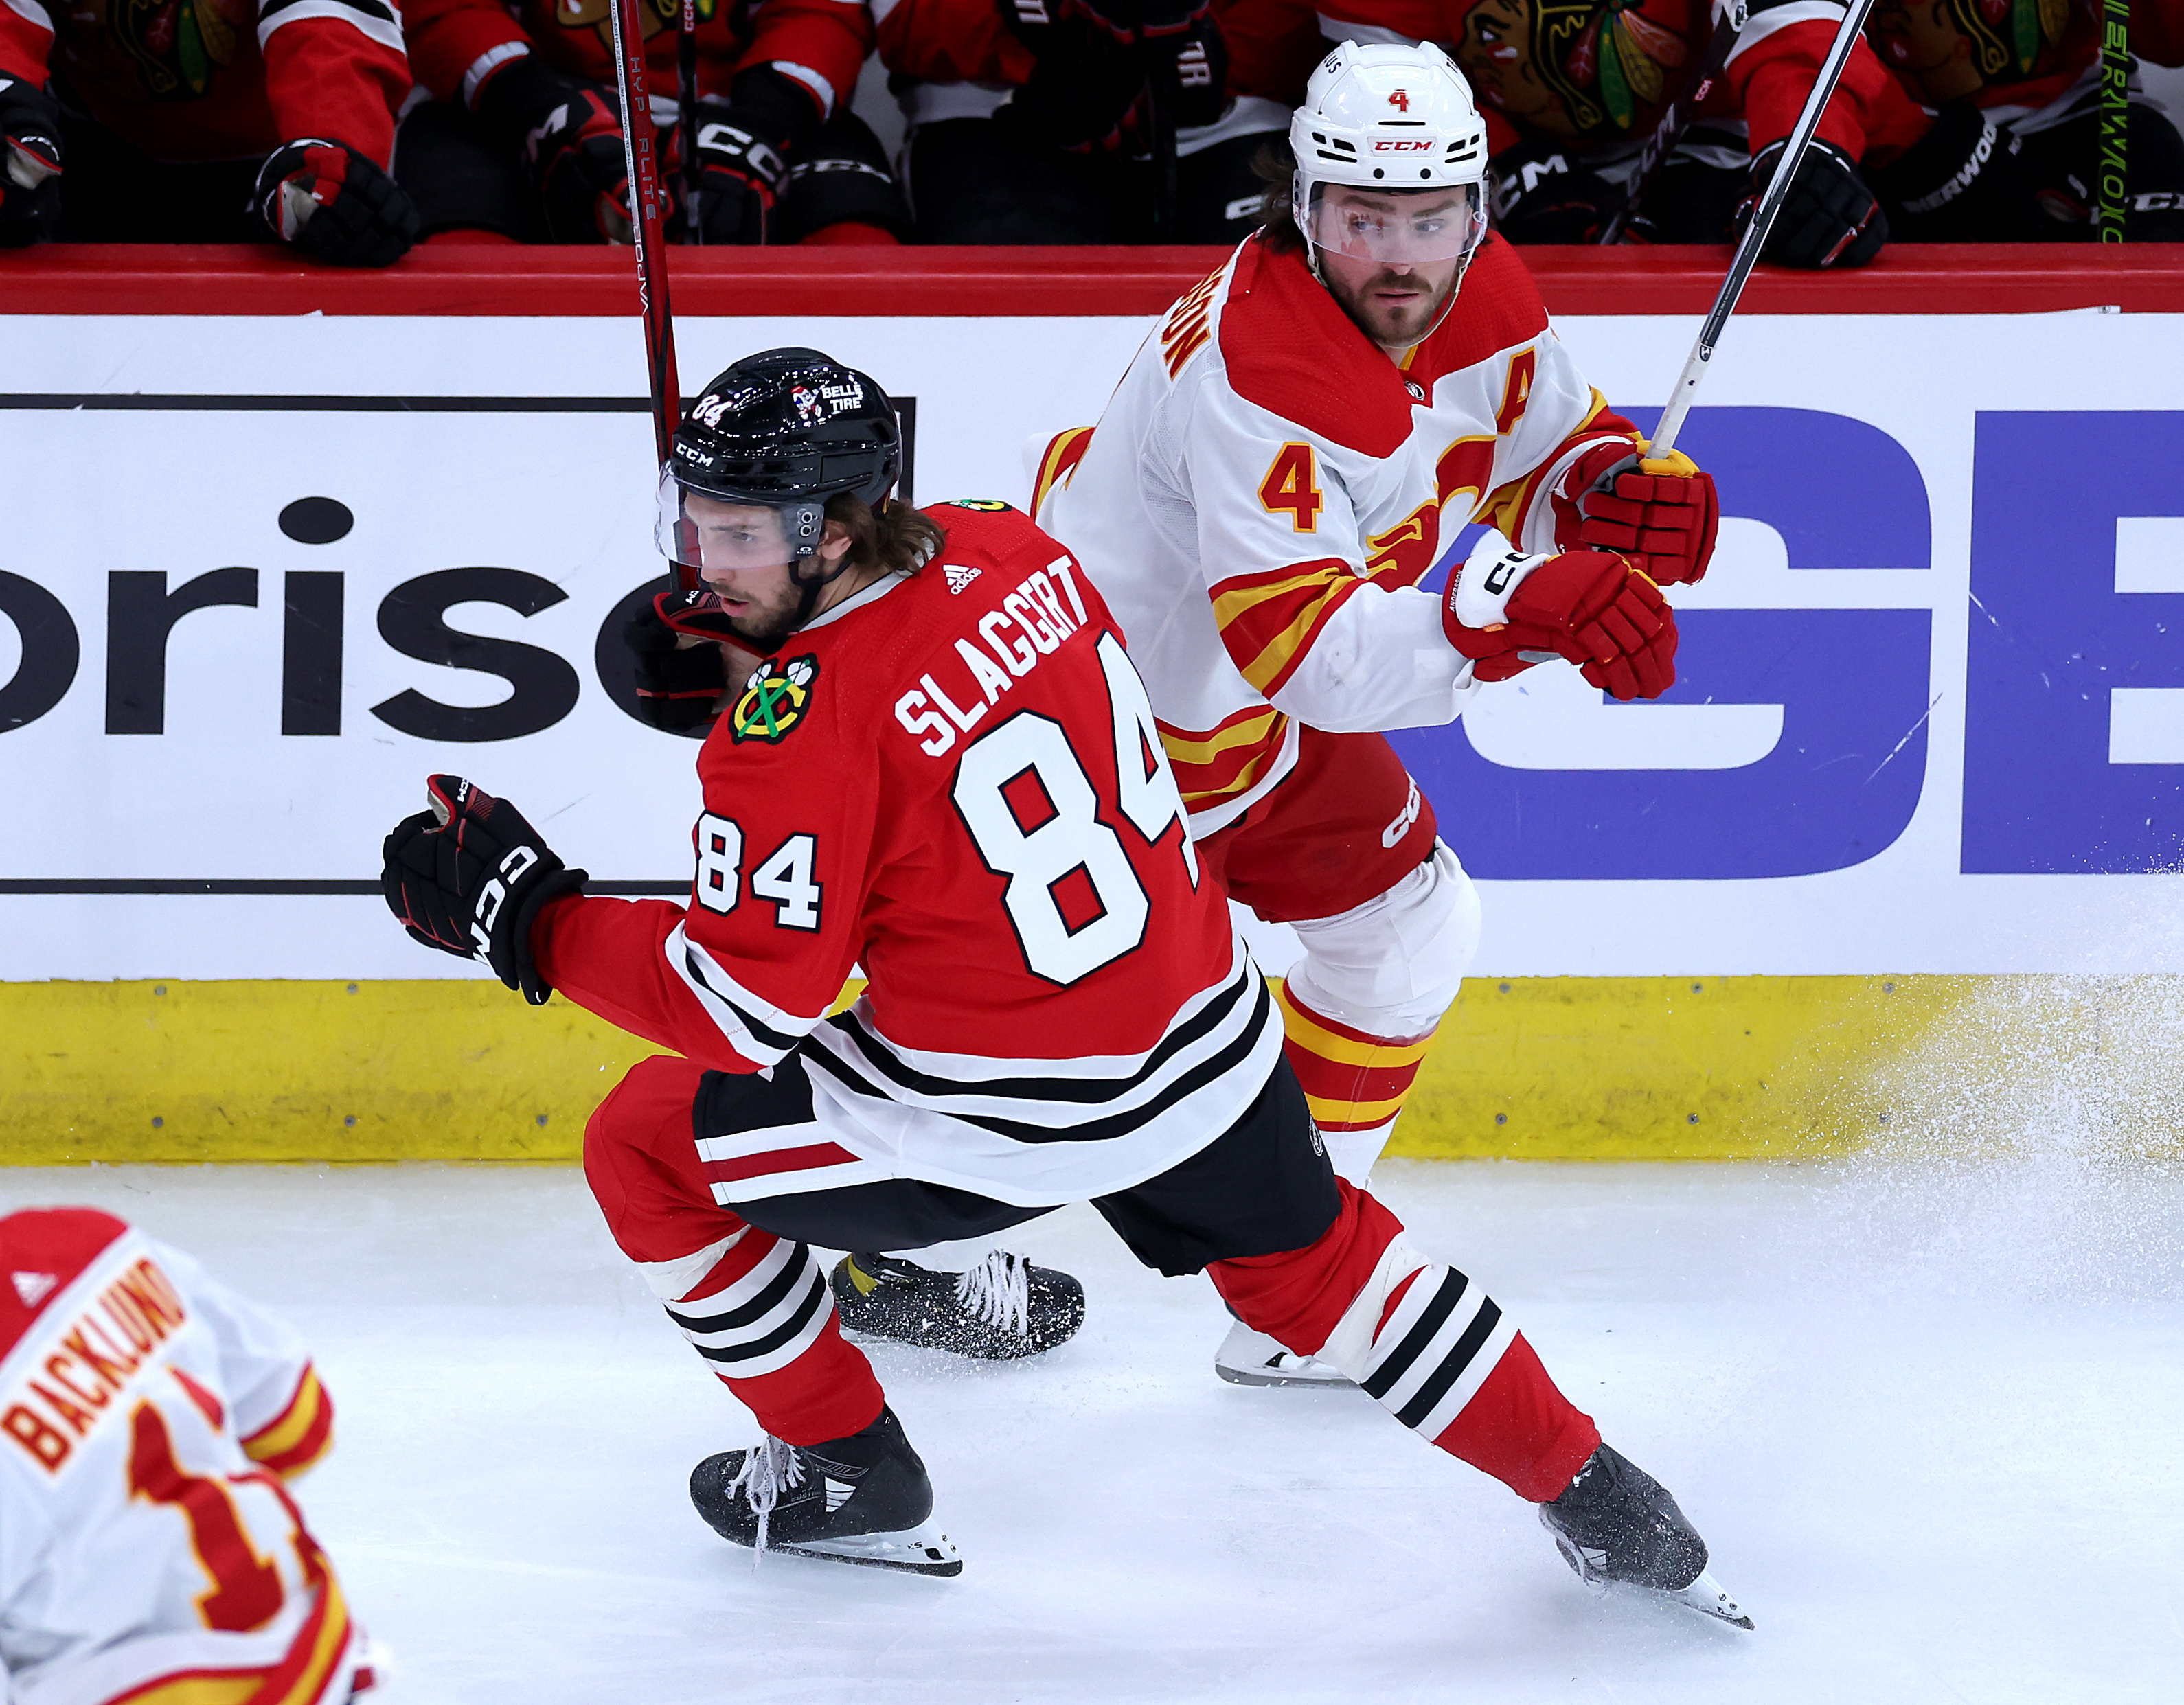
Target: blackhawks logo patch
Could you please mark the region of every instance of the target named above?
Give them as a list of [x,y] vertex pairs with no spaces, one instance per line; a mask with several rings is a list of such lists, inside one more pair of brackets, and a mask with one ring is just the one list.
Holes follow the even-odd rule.
[[777,660],[769,660],[749,677],[745,689],[731,712],[732,735],[737,744],[751,738],[777,744],[800,723],[810,704],[818,669],[816,658],[807,655],[784,666]]

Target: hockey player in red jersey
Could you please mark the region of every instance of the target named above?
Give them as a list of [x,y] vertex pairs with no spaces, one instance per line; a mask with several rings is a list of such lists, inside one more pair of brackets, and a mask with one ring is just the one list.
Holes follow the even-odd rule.
[[[1174,307],[1118,384],[1099,426],[1056,438],[1038,475],[1038,517],[1073,553],[1128,632],[1206,861],[1261,918],[1293,924],[1305,950],[1282,995],[1290,1061],[1343,1175],[1362,1184],[1385,1141],[1478,939],[1478,903],[1468,878],[1382,730],[1450,722],[1480,686],[1562,656],[1618,699],[1656,698],[1674,682],[1674,621],[1657,588],[1704,574],[1716,532],[1713,484],[1684,457],[1639,467],[1641,439],[1577,374],[1513,248],[1485,235],[1485,131],[1457,71],[1436,47],[1343,44],[1317,70],[1290,133],[1299,164],[1268,226]],[[1225,1378],[1272,1385],[1334,1380],[1239,1324],[1216,1358]],[[1453,577],[1448,605],[1416,588],[1465,521],[1499,528]]]
[[[1414,1430],[1535,1501],[1574,1568],[1745,1621],[1705,1569],[1705,1547],[1666,1492],[1614,1451],[1554,1385],[1513,1323],[1468,1278],[1413,1247],[1385,1206],[1334,1175],[1281,1046],[1280,1022],[1198,849],[1118,626],[1068,551],[1006,504],[971,503],[914,513],[889,500],[900,457],[892,408],[872,381],[809,349],[779,349],[739,362],[709,385],[677,433],[663,482],[663,535],[703,587],[660,599],[661,616],[764,655],[702,747],[691,903],[593,899],[514,808],[452,777],[433,779],[434,808],[397,826],[384,850],[388,903],[419,941],[486,961],[534,1001],[553,990],[680,1054],[635,1067],[588,1127],[586,1171],[614,1234],[693,1344],[766,1428],[764,1443],[706,1458],[691,1480],[699,1512],[728,1540],[931,1574],[959,1573],[925,1469],[863,1356],[841,1338],[830,1290],[807,1245],[902,1247],[1006,1227],[1088,1198],[1143,1262],[1172,1276],[1206,1270],[1233,1309],[1297,1351],[1329,1357]],[[853,1007],[824,1017],[853,964],[870,978]]]
[[275,237],[323,261],[385,266],[406,252],[417,231],[410,200],[387,175],[397,110],[411,84],[397,13],[377,0],[315,0],[310,4],[218,0],[155,8],[111,0],[73,8],[36,0],[0,3],[0,245],[53,239],[124,242],[248,242]]
[[[568,242],[628,242],[628,198],[620,112],[614,92],[610,0],[415,0],[404,8],[404,33],[418,79],[437,99],[413,109],[404,122],[402,176],[418,198],[426,233],[483,231]],[[909,233],[910,211],[893,181],[882,143],[848,107],[874,32],[865,0],[699,0],[696,8],[698,233],[706,243],[893,242]],[[639,0],[650,88],[671,97],[678,86],[677,0]],[[664,174],[679,228],[692,220],[682,198],[680,125],[660,131]]]
[[352,1619],[338,1582],[285,1484],[315,1465],[332,1446],[332,1407],[294,1333],[206,1275],[194,1260],[97,1209],[20,1211],[0,1219],[0,1686],[19,1705],[176,1705],[203,1700],[265,1705],[339,1705],[374,1686],[368,1641]]

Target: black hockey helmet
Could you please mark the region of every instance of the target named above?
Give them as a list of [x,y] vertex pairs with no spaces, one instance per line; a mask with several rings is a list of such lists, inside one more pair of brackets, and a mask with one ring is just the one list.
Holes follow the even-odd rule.
[[780,513],[794,569],[818,549],[827,499],[848,493],[876,507],[895,485],[902,463],[900,432],[893,403],[876,381],[815,349],[793,347],[769,350],[742,359],[710,381],[677,428],[660,484],[659,544],[670,560],[692,571],[698,566],[692,529],[683,521],[682,495],[689,491],[728,502],[768,506]]

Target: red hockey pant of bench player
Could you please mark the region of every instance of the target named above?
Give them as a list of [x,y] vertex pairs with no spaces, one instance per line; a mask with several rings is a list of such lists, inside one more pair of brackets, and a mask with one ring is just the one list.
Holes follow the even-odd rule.
[[[1214,1262],[1207,1273],[1237,1316],[1295,1352],[1333,1362],[1413,1429],[1535,1502],[1555,1498],[1599,1445],[1598,1429],[1558,1391],[1525,1340],[1479,1284],[1412,1247],[1395,1215],[1368,1193],[1340,1181],[1340,1211],[1318,1240],[1292,1251]],[[843,1338],[824,1273],[809,1248],[757,1228],[714,1200],[696,1151],[692,1115],[702,1068],[682,1059],[660,1056],[636,1066],[595,1112],[586,1132],[585,1172],[617,1245],[638,1266],[687,1338],[772,1435],[807,1446],[858,1432],[877,1418],[885,1399],[867,1357]]]

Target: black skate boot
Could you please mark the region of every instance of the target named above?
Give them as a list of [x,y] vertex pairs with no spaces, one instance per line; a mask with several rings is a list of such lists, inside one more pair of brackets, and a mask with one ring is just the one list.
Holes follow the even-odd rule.
[[1024,1256],[996,1251],[961,1274],[928,1270],[898,1257],[871,1253],[852,1253],[838,1264],[830,1279],[845,1331],[985,1359],[1017,1359],[1033,1356],[1064,1343],[1082,1326],[1085,1305],[1082,1284],[1066,1273],[1033,1266]]
[[1558,1497],[1538,1508],[1564,1560],[1586,1583],[1604,1588],[1613,1584],[1639,1586],[1747,1630],[1754,1624],[1710,1574],[1707,1546],[1665,1489],[1611,1447],[1602,1444]]
[[956,1546],[930,1519],[933,1499],[926,1470],[890,1408],[884,1407],[877,1420],[855,1435],[811,1446],[793,1446],[769,1436],[753,1449],[727,1451],[705,1459],[692,1472],[689,1491],[698,1513],[718,1535],[737,1545],[933,1575],[960,1575],[962,1566]]

